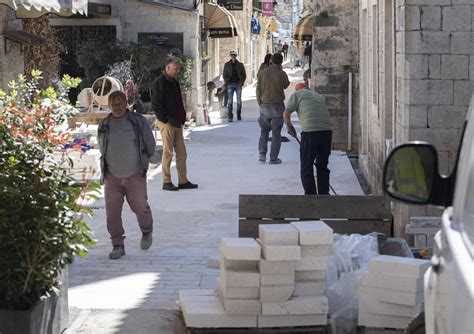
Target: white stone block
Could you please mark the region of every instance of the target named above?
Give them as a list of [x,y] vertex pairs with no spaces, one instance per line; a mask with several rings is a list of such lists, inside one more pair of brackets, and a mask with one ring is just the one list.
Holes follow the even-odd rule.
[[369,272],[364,279],[363,285],[372,287],[385,288],[396,290],[411,292],[417,292],[423,290],[423,278],[403,277],[390,275],[386,275],[378,272]]
[[383,327],[391,328],[404,329],[408,326],[412,319],[412,317],[401,317],[382,315],[366,313],[367,312],[359,312],[358,319],[358,325],[361,326],[372,327],[385,328]]
[[295,280],[300,281],[308,281],[323,280],[323,282],[326,278],[326,271],[324,270],[310,270],[306,271],[295,271]]
[[322,221],[299,221],[290,223],[299,231],[299,244],[302,245],[333,244],[333,231],[331,227],[330,227]]
[[224,285],[221,281],[219,277],[217,280],[217,285],[220,289],[225,297],[229,299],[259,299],[260,295],[260,288],[258,287],[232,287]]
[[263,244],[268,245],[298,245],[299,239],[298,231],[294,227],[289,224],[260,224],[259,227],[259,238]]
[[263,260],[260,260],[258,264],[258,268],[261,274],[286,274],[293,273],[295,270],[296,265],[296,261],[270,261],[262,259]]
[[260,301],[263,303],[281,303],[286,301],[290,299],[294,291],[295,287],[294,285],[290,285],[286,286],[275,286],[271,287],[269,286],[265,287],[260,287]]
[[256,299],[232,299],[226,298],[219,287],[217,291],[219,298],[223,305],[225,310],[228,314],[235,315],[257,315],[261,314],[261,305],[260,300]]
[[293,297],[289,300],[283,303],[262,303],[262,315],[298,315],[321,314],[327,314],[328,310],[328,299],[324,296],[303,296],[299,297]]
[[267,286],[288,285],[294,285],[295,283],[295,273],[293,272],[289,274],[261,274],[261,280],[260,285],[263,286]]
[[396,304],[415,306],[419,304],[423,303],[423,292],[409,292],[396,290],[392,290],[385,288],[380,288],[370,287],[362,285],[358,290],[358,294],[359,298],[365,298],[369,300],[376,300]]
[[323,280],[321,281],[296,281],[295,283],[295,287],[294,296],[320,296],[324,294],[325,288],[325,281]]
[[300,260],[301,256],[300,246],[294,245],[266,245],[261,242],[258,238],[257,240],[261,246],[262,252],[262,258],[269,261],[283,261]]
[[224,269],[235,270],[257,270],[258,268],[258,261],[256,260],[231,260],[227,258],[220,251],[220,267]]
[[376,257],[369,260],[369,273],[382,273],[386,275],[390,275],[403,277],[407,277],[422,278],[425,272],[430,266],[430,261],[426,260],[393,256],[385,255],[381,255]]
[[302,260],[296,261],[296,269],[297,271],[308,270],[322,270],[326,271],[327,269],[327,262],[328,258],[326,257],[305,257],[300,259]]
[[255,239],[251,238],[222,238],[220,246],[222,253],[227,259],[232,260],[260,260],[261,254],[261,250],[260,246]]
[[281,327],[304,326],[308,326],[327,325],[327,315],[263,315],[258,317],[258,327],[261,328]]
[[301,248],[301,256],[302,258],[307,257],[317,257],[328,256],[332,255],[333,251],[333,245],[331,244],[321,244],[319,245],[308,245],[300,246]]
[[371,313],[372,314],[388,315],[404,317],[414,317],[423,310],[423,304],[419,304],[415,306],[403,305],[383,302],[375,300],[371,300],[366,298],[359,298],[359,312]]
[[260,287],[260,273],[256,270],[248,270],[244,271],[228,270],[221,268],[220,273],[220,279],[223,285],[231,287]]
[[257,315],[230,315],[226,313],[222,304],[218,298],[214,290],[182,290],[180,293],[179,300],[186,326],[193,328],[236,328],[257,327]]

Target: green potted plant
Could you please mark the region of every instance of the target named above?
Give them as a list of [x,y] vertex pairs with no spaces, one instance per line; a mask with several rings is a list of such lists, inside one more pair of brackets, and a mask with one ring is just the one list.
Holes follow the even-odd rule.
[[97,184],[87,185],[83,182],[73,181],[69,175],[69,165],[52,157],[69,137],[67,133],[58,131],[58,126],[64,123],[67,117],[73,110],[66,98],[68,89],[77,85],[80,80],[65,76],[57,89],[39,87],[42,72],[32,71],[30,79],[20,74],[18,81],[10,83],[8,92],[0,91],[0,204],[0,288],[0,333],[59,333],[59,326],[61,303],[58,293],[61,283],[60,278],[65,268],[73,259],[74,255],[85,255],[87,246],[92,244],[91,232],[83,216],[91,212],[79,204],[87,194],[98,186]]

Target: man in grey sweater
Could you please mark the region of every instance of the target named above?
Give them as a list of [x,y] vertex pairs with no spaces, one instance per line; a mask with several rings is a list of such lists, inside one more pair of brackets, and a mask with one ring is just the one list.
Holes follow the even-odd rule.
[[109,95],[108,101],[111,112],[107,117],[100,122],[98,129],[98,138],[101,154],[101,174],[105,184],[105,201],[107,228],[111,238],[113,249],[109,255],[109,259],[118,259],[125,255],[124,240],[125,236],[122,219],[122,209],[125,196],[131,209],[136,215],[142,233],[142,237],[140,245],[142,250],[148,249],[152,243],[153,218],[147,199],[146,176],[150,157],[154,154],[156,143],[150,126],[144,117],[127,109],[127,102],[125,94],[120,91],[115,91]]
[[279,52],[272,55],[272,64],[258,75],[256,94],[257,101],[260,107],[260,111],[259,124],[261,128],[261,132],[258,146],[259,152],[259,162],[266,162],[267,144],[269,136],[269,132],[272,131],[272,136],[270,154],[270,164],[280,164],[282,160],[278,158],[281,144],[281,131],[283,124],[283,112],[285,108],[284,103],[285,98],[284,91],[290,84],[287,74],[282,69],[283,56]]

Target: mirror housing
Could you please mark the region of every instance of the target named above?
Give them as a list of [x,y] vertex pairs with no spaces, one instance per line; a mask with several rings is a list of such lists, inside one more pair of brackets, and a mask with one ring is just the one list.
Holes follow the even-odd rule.
[[386,161],[384,166],[382,186],[384,191],[393,199],[407,203],[422,205],[431,204],[440,205],[438,196],[439,186],[444,182],[438,171],[438,158],[436,149],[431,145],[425,142],[411,142],[396,147],[390,154]]

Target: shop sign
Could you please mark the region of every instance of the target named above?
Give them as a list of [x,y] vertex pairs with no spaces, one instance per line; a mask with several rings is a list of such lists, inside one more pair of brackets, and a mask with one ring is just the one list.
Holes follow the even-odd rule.
[[208,29],[209,33],[209,37],[214,38],[225,38],[237,36],[237,34],[236,29],[233,29],[229,27],[230,28],[210,28]]
[[243,0],[218,0],[217,3],[217,4],[221,5],[228,10],[243,10]]
[[177,47],[181,52],[185,51],[183,49],[184,42],[183,44],[183,33],[138,33],[138,43],[143,43],[147,42],[153,44],[158,45],[164,48],[168,51]]

